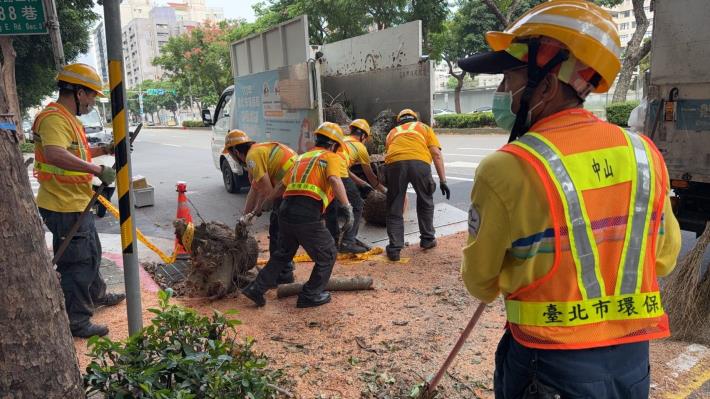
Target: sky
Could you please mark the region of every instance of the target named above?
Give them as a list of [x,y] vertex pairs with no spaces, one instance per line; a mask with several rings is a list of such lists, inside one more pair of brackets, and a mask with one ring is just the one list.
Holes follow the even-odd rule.
[[[261,1],[262,0],[207,0],[206,3],[208,7],[221,7],[224,11],[225,18],[230,19],[245,19],[249,22],[253,22],[255,18],[254,12],[251,6]],[[81,55],[77,60],[77,62],[88,63],[86,64],[97,66],[92,52],[90,49],[89,53]],[[103,11],[103,7],[96,5],[93,10],[101,15]],[[168,1],[162,0],[154,0],[155,5],[164,5]],[[183,0],[173,0],[173,2],[180,2]]]

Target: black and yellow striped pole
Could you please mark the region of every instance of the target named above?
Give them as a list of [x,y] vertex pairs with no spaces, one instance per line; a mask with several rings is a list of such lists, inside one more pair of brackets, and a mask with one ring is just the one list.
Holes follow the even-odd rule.
[[132,216],[133,206],[131,192],[131,175],[130,145],[128,140],[127,101],[125,94],[121,28],[120,15],[120,0],[104,0],[104,19],[109,69],[109,76],[113,131],[115,147],[119,214],[124,272],[124,278],[127,303],[128,328],[131,335],[139,331],[142,327],[140,283],[136,249],[136,232]]

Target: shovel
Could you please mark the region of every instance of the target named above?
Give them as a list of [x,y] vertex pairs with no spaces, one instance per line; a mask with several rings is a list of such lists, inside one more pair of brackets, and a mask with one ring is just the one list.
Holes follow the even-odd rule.
[[463,331],[446,359],[434,377],[429,381],[424,383],[424,389],[418,397],[418,399],[432,399],[437,395],[436,388],[446,371],[454,359],[469,336],[473,328],[477,323],[486,306],[486,303],[481,302],[476,309],[472,317]]
[[[107,186],[106,184],[102,183],[96,191],[84,210],[79,216],[79,217],[67,234],[62,243],[57,250],[52,260],[52,265],[56,265],[58,261],[66,250],[69,244],[77,232],[86,216],[97,201],[99,195],[101,195],[103,191]],[[137,127],[132,135],[130,135],[130,142],[129,147],[137,136],[142,127],[142,123],[137,126]],[[116,166],[114,162],[113,169]],[[130,151],[130,148],[127,150]]]

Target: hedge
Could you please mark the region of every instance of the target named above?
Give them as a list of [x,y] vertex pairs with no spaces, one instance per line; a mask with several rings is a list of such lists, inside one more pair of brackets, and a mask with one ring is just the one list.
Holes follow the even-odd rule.
[[606,107],[606,118],[608,122],[624,127],[627,126],[629,117],[632,110],[639,105],[639,100],[633,100],[629,101],[617,103],[613,103],[607,106]]
[[205,126],[201,120],[185,120],[182,122],[182,126],[187,128],[194,127],[203,127]]
[[434,117],[437,127],[442,128],[474,128],[495,126],[495,121],[492,112],[475,112],[477,113],[461,114],[451,114],[439,115]]

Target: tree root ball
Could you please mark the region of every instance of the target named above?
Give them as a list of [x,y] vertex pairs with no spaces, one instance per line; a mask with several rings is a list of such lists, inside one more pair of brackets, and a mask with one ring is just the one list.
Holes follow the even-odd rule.
[[[386,217],[388,213],[388,210],[386,202],[386,195],[378,191],[371,191],[365,200],[363,210],[363,217],[367,223],[377,226],[386,227]],[[405,196],[403,211],[406,213],[408,206],[408,198]]]
[[[220,222],[207,222],[195,227],[190,256],[191,264],[187,274],[185,285],[188,296],[197,297],[208,297],[219,298],[236,291],[239,287],[252,278],[249,272],[256,265],[258,253],[258,244],[255,238],[244,228],[233,229]],[[175,221],[176,236],[181,239],[186,229],[187,224],[183,220]]]

